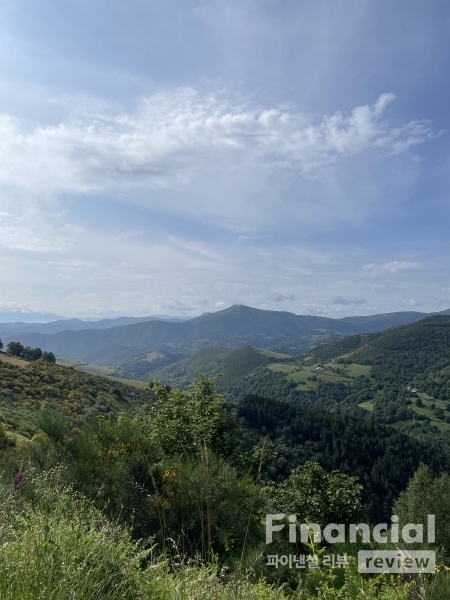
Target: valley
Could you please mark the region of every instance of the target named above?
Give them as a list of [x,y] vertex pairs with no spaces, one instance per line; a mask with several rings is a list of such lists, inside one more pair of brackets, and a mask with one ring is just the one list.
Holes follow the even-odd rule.
[[[450,470],[450,370],[450,316],[440,315],[374,332],[364,331],[315,345],[320,338],[311,333],[306,351],[296,353],[272,349],[275,332],[263,336],[270,348],[239,343],[247,337],[234,337],[230,346],[221,345],[220,338],[198,338],[137,347],[128,347],[129,356],[116,364],[100,364],[77,358],[56,357],[57,362],[0,354],[0,455],[3,467],[0,483],[2,494],[13,486],[20,513],[30,496],[29,523],[37,509],[29,482],[63,514],[64,533],[54,546],[59,549],[73,530],[71,502],[83,501],[101,522],[116,523],[133,544],[144,538],[156,540],[159,560],[165,555],[167,538],[179,537],[187,557],[201,556],[208,562],[212,548],[231,569],[249,544],[245,562],[260,571],[264,541],[261,520],[265,511],[291,511],[286,495],[308,491],[296,510],[300,512],[311,497],[319,523],[348,514],[371,523],[385,521],[404,494],[414,494],[414,480],[424,471],[431,485],[439,486]],[[280,571],[271,580],[279,586],[286,574]],[[22,347],[21,356],[30,357],[38,354]],[[291,482],[297,477],[306,478],[301,488]],[[296,338],[284,333],[286,347]],[[62,487],[51,479],[63,477]],[[147,328],[148,322],[131,325]],[[344,498],[352,497],[351,508]]]

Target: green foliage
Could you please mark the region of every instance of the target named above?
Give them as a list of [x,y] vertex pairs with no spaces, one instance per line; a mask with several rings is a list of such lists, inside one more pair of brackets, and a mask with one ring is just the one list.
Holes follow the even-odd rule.
[[8,343],[7,348],[7,353],[13,356],[21,357],[23,355],[24,347],[20,342],[13,342],[13,341]]
[[7,346],[7,353],[12,356],[23,358],[27,360],[34,361],[39,360],[42,356],[42,350],[39,348],[32,348],[29,346],[24,347],[20,342],[10,342]]
[[252,478],[226,461],[233,460],[237,446],[231,434],[237,430],[236,421],[222,406],[222,400],[216,391],[214,382],[200,376],[192,394],[188,397],[179,390],[172,390],[155,384],[154,388],[158,396],[154,409],[144,411],[132,419],[123,414],[116,421],[99,417],[82,426],[79,431],[70,431],[68,419],[59,413],[47,411],[42,414],[39,425],[46,435],[37,436],[33,444],[21,450],[21,462],[30,462],[40,468],[48,468],[63,460],[67,466],[67,473],[77,490],[93,500],[108,516],[130,527],[135,538],[153,538],[163,552],[170,550],[169,539],[174,540],[184,554],[194,557],[197,553],[207,560],[216,552],[230,555],[242,552],[245,538],[252,543],[262,539],[260,511],[263,503],[260,488]]
[[244,548],[244,541],[252,548],[262,542],[261,516],[265,503],[261,488],[257,486],[251,477],[241,474],[222,458],[209,452],[184,463],[172,461],[164,465],[161,484],[153,497],[164,527],[165,539],[174,540],[178,552],[192,556],[199,555],[205,559],[210,559],[215,552],[223,557],[240,556]]
[[89,503],[75,497],[69,488],[64,485],[62,471],[50,471],[38,477],[29,474],[28,494],[20,494],[3,488],[0,508],[2,545],[0,549],[0,597],[6,600],[70,598],[90,599],[99,598],[128,600],[144,596],[140,594],[140,563],[148,553],[139,552],[137,547],[133,545],[127,532],[109,523],[105,523],[100,512],[95,510]]
[[70,429],[71,423],[70,418],[58,412],[46,410],[39,414],[37,421],[37,425],[50,439],[53,443],[57,444],[63,441],[64,438]]
[[[171,566],[164,558],[157,560],[154,546],[133,542],[127,530],[108,519],[90,502],[78,496],[66,482],[67,473],[59,468],[40,475],[30,472],[26,473],[25,482],[18,488],[0,487],[0,533],[2,543],[0,547],[0,597],[4,600],[49,600],[70,598],[76,600],[243,600],[312,600],[316,598],[324,600],[406,600],[416,587],[413,583],[383,576],[370,579],[358,573],[355,561],[351,559],[345,571],[343,583],[338,583],[335,573],[323,568],[296,579],[293,590],[285,585],[268,585],[264,579],[253,576],[251,570],[244,573],[227,571],[221,568],[214,556],[207,566],[197,559],[188,567],[181,556],[177,556]],[[448,597],[448,579],[444,576],[424,581],[420,586],[421,594],[413,597],[425,600],[435,600]]]
[[47,362],[54,364],[56,363],[56,358],[53,352],[48,352],[44,351],[42,354],[42,359]]
[[[102,414],[114,419],[121,411],[135,413],[143,406],[150,404],[155,398],[150,390],[142,390],[103,378],[92,376],[71,368],[60,366],[46,360],[39,360],[31,363],[16,359],[0,358],[0,420],[12,426],[13,429],[30,437],[39,430],[38,422],[41,412],[47,410],[57,411],[70,417],[74,425],[79,426],[87,419]],[[15,360],[14,364],[6,361]]]
[[6,428],[4,424],[5,423],[0,422],[0,450],[3,450],[13,445],[13,443],[7,435]]
[[323,527],[330,523],[357,523],[365,515],[361,502],[361,494],[362,486],[357,483],[357,478],[346,475],[336,470],[328,473],[317,463],[309,461],[294,469],[288,478],[278,488],[275,495],[275,502],[280,511],[290,514],[297,514],[301,523],[315,522]]
[[[221,390],[238,379],[253,371],[260,366],[269,362],[269,357],[260,350],[247,345],[240,348],[231,350],[227,348],[213,347],[204,349],[171,365],[159,370],[149,369],[148,375],[141,377],[145,380],[151,377],[156,378],[167,384],[185,389],[192,389],[200,373],[212,377],[221,375],[218,385]],[[128,371],[133,368],[129,362],[126,367]]]
[[[134,417],[122,413],[116,419],[104,414],[74,426],[68,415],[46,409],[40,412],[40,432],[30,443],[10,452],[16,457],[16,476],[0,486],[0,598],[24,600],[59,598],[90,599],[187,599],[323,600],[406,600],[413,586],[398,578],[361,576],[351,560],[345,573],[324,569],[292,574],[284,581],[280,572],[261,571],[264,513],[268,511],[268,501],[276,502],[282,512],[297,512],[301,520],[321,523],[359,521],[361,486],[353,475],[357,475],[366,488],[362,492],[373,514],[390,511],[393,496],[406,486],[408,476],[417,466],[418,457],[424,457],[437,469],[449,468],[444,455],[437,447],[423,445],[394,430],[364,419],[267,400],[256,396],[244,399],[237,415],[248,426],[240,449],[236,437],[245,433],[226,409],[213,381],[201,375],[190,395],[155,383],[155,409],[144,408]],[[450,510],[443,498],[450,498],[449,476],[435,477],[430,471],[418,472],[398,502],[402,520],[433,509],[445,525],[439,545],[445,558]],[[13,371],[19,374],[41,372],[46,386],[55,387],[58,373],[75,374],[83,386],[92,381],[105,381],[42,362]],[[444,574],[417,581],[414,599],[448,598],[449,583]],[[116,383],[108,389],[115,402],[125,402],[127,388]],[[260,478],[267,482],[265,471],[282,485],[261,485]],[[251,464],[257,477],[248,475],[241,465]],[[272,586],[257,574],[271,576]],[[267,488],[275,491],[268,499]]]
[[394,506],[394,511],[399,517],[401,524],[412,523],[427,523],[427,514],[434,514],[436,519],[436,544],[444,559],[450,560],[450,475],[446,472],[437,477],[427,466],[421,465],[410,481],[405,491],[401,493]]
[[200,374],[190,396],[176,388],[172,389],[154,382],[151,387],[157,396],[157,400],[149,410],[140,417],[145,421],[150,436],[158,442],[165,456],[177,455],[184,458],[195,455],[207,449],[211,450],[219,454],[228,455],[233,451],[233,433],[236,429],[236,423],[229,413],[224,409],[222,396],[217,393],[215,381]]

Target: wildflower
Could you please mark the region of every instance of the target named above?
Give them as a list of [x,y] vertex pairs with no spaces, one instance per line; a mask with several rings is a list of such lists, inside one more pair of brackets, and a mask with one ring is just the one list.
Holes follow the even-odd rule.
[[14,477],[13,483],[14,487],[18,487],[19,486],[23,483],[24,477],[24,476],[23,472],[19,472],[15,478]]

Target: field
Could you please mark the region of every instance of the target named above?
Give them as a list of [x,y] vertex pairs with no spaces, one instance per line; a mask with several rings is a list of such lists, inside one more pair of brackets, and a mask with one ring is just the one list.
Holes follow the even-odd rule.
[[96,365],[91,363],[86,363],[70,358],[57,358],[57,364],[63,366],[72,367],[77,370],[84,372],[88,374],[107,378],[109,380],[115,381],[138,388],[143,389],[147,387],[147,383],[136,380],[128,379],[112,376],[115,371],[115,367],[109,366]]
[[[423,415],[430,419],[432,425],[438,427],[440,431],[446,432],[450,431],[450,424],[446,422],[436,418],[430,405],[433,404],[438,408],[442,408],[446,417],[450,416],[450,412],[445,410],[449,402],[432,398],[426,394],[422,393],[419,393],[415,395],[423,401],[423,407],[417,407],[413,398],[413,403],[408,406],[412,410],[418,415]],[[373,404],[370,400],[359,404],[360,407],[370,412],[373,412]]]
[[320,381],[335,383],[343,383],[348,384],[355,378],[362,375],[370,378],[371,367],[363,365],[355,364],[343,365],[332,360],[326,363],[315,363],[310,365],[287,363],[275,363],[268,365],[269,370],[286,374],[288,380],[293,381],[297,384],[297,389],[301,391],[317,388]]
[[6,363],[21,367],[23,368],[29,365],[29,362],[24,360],[23,359],[10,356],[8,356],[4,353],[0,353],[0,360]]
[[428,417],[431,421],[433,425],[437,426],[441,431],[450,431],[450,424],[436,418],[430,406],[432,403],[438,408],[442,408],[445,412],[445,416],[450,416],[450,412],[445,411],[448,402],[438,399],[434,399],[427,395],[423,393],[418,393],[417,396],[421,399],[423,403],[423,407],[416,406],[414,401],[409,407],[417,414],[424,415]]
[[290,359],[291,357],[290,355],[286,354],[258,348],[254,349],[257,350],[265,356],[269,358],[279,359],[281,360],[286,359]]

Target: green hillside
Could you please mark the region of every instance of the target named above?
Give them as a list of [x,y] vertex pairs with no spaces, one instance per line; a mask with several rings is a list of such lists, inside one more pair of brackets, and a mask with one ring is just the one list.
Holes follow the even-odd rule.
[[9,431],[29,438],[38,429],[37,423],[42,412],[47,409],[56,409],[72,417],[75,423],[80,424],[90,417],[103,414],[113,418],[121,412],[133,413],[141,406],[148,404],[153,398],[151,391],[103,377],[90,375],[72,368],[48,363],[41,360],[30,362],[0,354],[0,422],[4,423]]
[[450,316],[434,316],[414,324],[396,327],[377,334],[351,336],[340,341],[322,346],[301,357],[292,364],[272,364],[264,371],[251,373],[245,380],[239,382],[239,393],[252,389],[270,396],[284,398],[312,405],[327,407],[336,410],[355,410],[359,407],[371,411],[380,422],[395,423],[414,430],[423,430],[432,425],[443,431],[450,431],[450,372]]
[[[87,591],[83,598],[162,598],[182,597],[312,599],[318,596],[303,593],[307,585],[317,590],[317,576],[302,572],[293,580],[288,572],[267,570],[264,514],[299,511],[303,523],[314,507],[314,523],[382,522],[389,518],[401,493],[415,497],[410,481],[425,472],[434,489],[449,490],[450,446],[440,436],[416,438],[378,423],[355,404],[355,393],[386,392],[390,384],[374,380],[377,361],[373,365],[357,354],[367,350],[378,337],[363,343],[356,341],[352,351],[320,362],[312,353],[298,358],[245,346],[235,350],[215,347],[160,370],[187,381],[196,371],[223,372],[222,387],[231,396],[243,383],[272,387],[272,398],[247,394],[237,406],[227,407],[212,380],[200,376],[190,393],[156,384],[152,392],[111,379],[111,369],[78,363],[72,367],[17,359],[0,354],[0,486],[3,547],[0,598],[38,598],[47,585],[52,597],[71,598],[82,582]],[[438,321],[421,337],[446,343],[443,323]],[[272,399],[289,391],[299,400],[323,406],[301,406]],[[345,590],[350,576],[348,570],[325,580]],[[236,581],[260,583],[257,595],[237,590]],[[208,569],[208,586],[218,584],[207,597],[199,569]],[[386,595],[374,579],[382,593],[366,598],[407,598],[405,594]],[[344,548],[353,566],[358,546]],[[447,530],[447,513],[437,529],[438,536]],[[434,513],[433,502],[421,503],[426,513]],[[195,578],[198,593],[193,593],[187,577]],[[353,405],[358,414],[338,414]],[[424,405],[433,398],[418,391]],[[443,564],[450,543],[444,539]],[[277,590],[287,590],[286,595],[268,596]],[[72,418],[46,412],[49,407]],[[312,501],[305,507],[301,490]],[[387,353],[373,351],[379,362]],[[338,591],[331,598],[349,598]],[[433,371],[424,371],[423,377],[435,376]],[[412,522],[408,512],[401,522]],[[120,588],[126,577],[130,588]],[[37,589],[33,595],[20,592]],[[374,415],[379,409],[373,399]],[[431,410],[428,404],[417,409]],[[297,589],[286,586],[293,581]]]
[[173,386],[177,386],[187,389],[191,388],[199,374],[203,373],[209,376],[222,375],[219,384],[222,388],[270,361],[282,358],[284,360],[285,355],[253,348],[249,346],[244,346],[236,350],[230,350],[226,348],[216,347],[204,349],[189,357],[183,359],[172,365],[150,373],[147,379],[157,379]]
[[221,374],[220,388],[229,398],[236,401],[249,393],[338,411],[359,413],[363,409],[372,413],[379,422],[397,425],[415,432],[450,431],[450,388],[450,316],[437,315],[412,324],[395,327],[380,333],[355,335],[318,347],[303,355],[295,357],[259,350],[248,346],[232,351],[222,348],[209,348],[159,371],[154,371],[151,376],[169,384],[189,388],[200,371],[209,375]]

